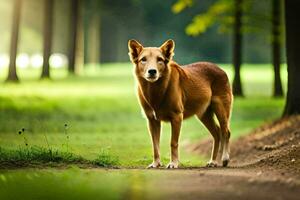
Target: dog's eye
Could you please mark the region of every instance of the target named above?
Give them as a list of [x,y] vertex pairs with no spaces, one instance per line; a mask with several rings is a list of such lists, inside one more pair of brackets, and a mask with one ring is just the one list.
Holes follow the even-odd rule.
[[164,62],[164,59],[160,57],[158,57],[157,60],[157,62]]
[[140,60],[143,62],[146,62],[147,61],[146,57],[144,57]]

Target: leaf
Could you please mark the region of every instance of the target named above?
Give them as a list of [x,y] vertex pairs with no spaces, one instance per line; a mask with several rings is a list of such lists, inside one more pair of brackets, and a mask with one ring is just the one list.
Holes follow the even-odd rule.
[[193,0],[178,0],[174,5],[173,3],[172,9],[171,7],[173,13],[177,14],[181,12],[188,7],[191,7],[193,4]]
[[195,16],[192,21],[186,28],[186,30],[185,30],[187,34],[192,36],[196,36],[207,31],[207,29],[217,22],[221,22],[222,18],[229,19],[228,16],[223,16],[226,14],[233,8],[232,0],[219,0],[213,4],[207,11],[206,13],[200,14]]

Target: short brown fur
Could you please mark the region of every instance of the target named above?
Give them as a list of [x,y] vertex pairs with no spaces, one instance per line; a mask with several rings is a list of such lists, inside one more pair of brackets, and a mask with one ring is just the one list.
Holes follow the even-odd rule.
[[[227,166],[229,159],[229,140],[230,136],[229,125],[233,97],[228,78],[225,72],[216,65],[208,62],[200,62],[187,65],[182,67],[172,60],[174,53],[175,44],[173,40],[168,40],[160,47],[144,47],[135,40],[130,40],[128,43],[130,59],[135,66],[135,75],[137,79],[137,91],[140,104],[147,118],[149,131],[152,138],[154,159],[152,164],[148,165],[151,168],[161,167],[159,147],[161,121],[166,121],[171,123],[172,130],[171,143],[171,160],[167,167],[170,168],[177,168],[179,164],[178,149],[178,143],[182,121],[187,118],[196,115],[199,120],[205,125],[214,138],[211,159],[208,163],[208,166],[217,166],[216,160],[219,148],[222,153],[223,166]],[[213,118],[215,114],[217,121]]]

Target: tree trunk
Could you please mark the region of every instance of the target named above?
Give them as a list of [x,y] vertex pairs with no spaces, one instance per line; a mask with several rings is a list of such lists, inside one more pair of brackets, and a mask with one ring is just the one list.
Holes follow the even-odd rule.
[[15,0],[14,3],[13,12],[13,16],[12,31],[11,35],[10,54],[10,58],[8,76],[6,80],[7,81],[13,81],[17,82],[19,80],[17,75],[16,68],[16,61],[18,45],[20,19],[21,15],[22,0]]
[[234,18],[235,20],[233,34],[233,59],[234,71],[233,90],[233,94],[236,96],[243,96],[242,84],[241,82],[240,71],[242,59],[242,14],[243,10],[242,6],[243,4],[243,0],[235,0],[235,5]]
[[77,41],[77,35],[78,35],[77,31],[77,27],[79,15],[79,0],[71,0],[71,10],[70,15],[71,13],[70,20],[70,27],[69,31],[70,31],[69,51],[68,55],[69,65],[68,69],[70,74],[75,74],[75,65],[76,53],[77,45],[76,47]]
[[50,78],[50,72],[49,59],[51,55],[52,40],[53,26],[53,12],[54,0],[45,0],[44,9],[44,31],[43,56],[43,66],[42,71],[41,78]]
[[280,43],[281,37],[281,0],[272,0],[272,60],[274,72],[274,77],[273,96],[276,97],[281,97],[283,96],[283,92],[281,79],[280,75],[281,51],[280,53],[281,47],[281,41]]
[[84,1],[80,0],[78,2],[78,7],[77,22],[76,27],[77,31],[76,42],[75,61],[75,73],[78,74],[82,71],[84,64],[84,28],[83,17],[84,13],[83,5]]
[[288,78],[288,88],[287,92],[286,103],[284,111],[283,116],[287,116],[295,114],[300,114],[300,73],[300,32],[300,1],[292,0],[285,0],[285,13],[286,35],[286,46]]
[[88,32],[87,57],[87,61],[88,63],[97,64],[100,62],[100,15],[97,13],[96,13],[91,16],[90,22],[88,26]]

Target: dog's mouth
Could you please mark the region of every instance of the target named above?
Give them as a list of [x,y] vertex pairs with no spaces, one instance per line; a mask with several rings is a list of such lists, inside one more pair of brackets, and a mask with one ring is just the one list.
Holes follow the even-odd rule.
[[150,82],[154,82],[158,80],[160,78],[157,76],[146,76],[145,79]]

